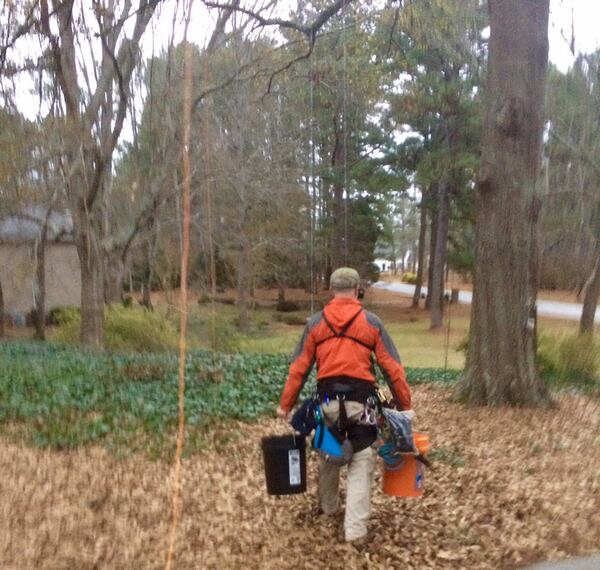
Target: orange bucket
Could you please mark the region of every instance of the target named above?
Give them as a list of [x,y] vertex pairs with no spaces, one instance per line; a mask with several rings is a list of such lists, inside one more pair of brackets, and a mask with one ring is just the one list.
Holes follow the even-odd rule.
[[[391,496],[410,497],[422,497],[424,489],[424,465],[412,455],[408,454],[403,456],[403,463],[401,467],[394,470],[389,470],[384,466],[382,486],[384,493]],[[429,437],[425,434],[415,432],[413,437],[416,446],[419,452],[424,455],[429,451]]]

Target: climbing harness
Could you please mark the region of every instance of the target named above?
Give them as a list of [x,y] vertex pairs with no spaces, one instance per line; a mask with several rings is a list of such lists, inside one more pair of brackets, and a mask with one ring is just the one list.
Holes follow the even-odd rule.
[[335,328],[327,318],[324,311],[321,313],[324,321],[333,334],[317,342],[315,346],[317,348],[323,343],[336,338],[346,338],[355,342],[372,351],[375,351],[375,345],[370,345],[361,340],[347,334],[347,331],[355,320],[365,309],[361,308],[344,326],[343,328],[338,331]]

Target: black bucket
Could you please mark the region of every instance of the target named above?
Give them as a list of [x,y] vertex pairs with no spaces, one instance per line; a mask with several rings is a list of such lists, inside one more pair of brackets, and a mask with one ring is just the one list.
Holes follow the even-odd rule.
[[305,441],[304,437],[296,437],[291,435],[271,436],[262,438],[261,444],[263,453],[267,491],[270,495],[286,495],[302,493],[306,491],[306,464]]

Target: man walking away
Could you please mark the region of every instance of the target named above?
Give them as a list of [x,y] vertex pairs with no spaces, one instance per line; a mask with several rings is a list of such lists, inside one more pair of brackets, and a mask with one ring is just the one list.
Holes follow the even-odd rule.
[[[333,272],[330,279],[330,287],[334,296],[322,311],[311,317],[295,352],[277,411],[278,418],[287,418],[314,364],[317,364],[317,390],[326,424],[330,426],[339,425],[340,419],[344,420],[344,429],[352,445],[353,455],[348,467],[344,529],[346,541],[365,540],[367,533],[367,524],[370,512],[370,493],[376,452],[372,445],[377,437],[373,403],[375,399],[375,377],[372,359],[373,353],[391,391],[396,408],[406,410],[411,408],[411,394],[397,350],[379,318],[364,309],[358,298],[360,280],[358,272],[352,268],[342,267]],[[321,510],[326,514],[334,514],[339,508],[339,467],[321,458],[319,473],[319,497]]]

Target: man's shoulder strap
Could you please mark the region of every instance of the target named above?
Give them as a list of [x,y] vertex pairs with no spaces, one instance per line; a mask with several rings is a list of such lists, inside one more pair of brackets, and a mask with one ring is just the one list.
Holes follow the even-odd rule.
[[324,311],[322,311],[322,316],[324,321],[332,333],[332,336],[327,337],[321,340],[316,343],[316,347],[325,342],[334,338],[347,338],[361,345],[370,350],[374,350],[374,346],[369,345],[361,340],[354,337],[346,334],[348,330],[357,317],[365,310],[361,306],[361,309],[345,324],[343,328],[338,331],[337,332],[335,328],[327,318]]

